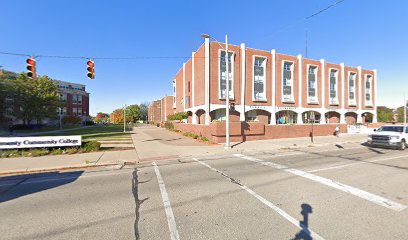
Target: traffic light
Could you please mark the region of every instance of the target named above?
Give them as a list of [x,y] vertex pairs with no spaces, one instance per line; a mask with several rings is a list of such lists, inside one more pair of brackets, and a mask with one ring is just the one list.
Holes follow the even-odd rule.
[[28,67],[26,67],[28,71],[27,73],[28,77],[32,78],[36,78],[37,77],[36,72],[36,62],[34,58],[31,57],[26,60],[27,66]]
[[87,67],[88,65],[87,70],[88,71],[87,75],[89,79],[93,79],[95,78],[94,67],[94,61],[91,59],[87,61]]

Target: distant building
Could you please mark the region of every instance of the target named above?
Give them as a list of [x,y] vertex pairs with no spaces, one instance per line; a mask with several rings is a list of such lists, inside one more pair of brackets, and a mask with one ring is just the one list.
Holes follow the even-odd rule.
[[56,82],[60,91],[60,98],[64,105],[63,107],[58,110],[58,115],[62,117],[69,116],[76,116],[80,117],[84,121],[89,120],[89,94],[86,90],[86,86],[81,84],[72,83],[63,81],[56,80]]
[[162,98],[162,99],[154,101],[151,102],[148,109],[148,120],[149,122],[158,123],[162,123],[167,121],[167,117],[172,114],[174,114],[174,104],[175,104],[173,96],[166,96]]
[[[56,80],[52,80],[57,83],[60,94],[60,99],[64,106],[57,110],[56,115],[56,120],[46,119],[41,124],[58,124],[60,118],[62,119],[67,116],[76,116],[80,117],[83,122],[89,120],[89,94],[86,90],[86,86],[85,85]],[[13,117],[14,112],[18,110],[19,107],[17,103],[16,96],[10,96],[6,94],[2,94],[6,97],[0,99],[0,104],[4,104],[4,112],[0,112],[1,115],[0,120],[8,125],[9,123],[16,124],[21,124],[22,120],[18,120]]]

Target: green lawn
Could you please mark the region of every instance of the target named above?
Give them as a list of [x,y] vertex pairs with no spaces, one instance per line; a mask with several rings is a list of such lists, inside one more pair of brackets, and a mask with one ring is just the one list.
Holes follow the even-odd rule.
[[108,126],[94,126],[86,128],[80,129],[67,130],[59,132],[46,134],[43,135],[52,136],[77,135],[81,135],[82,136],[82,140],[93,140],[98,141],[98,140],[121,139],[131,139],[130,133],[128,132],[124,133],[123,130],[123,126],[121,125],[110,125]]
[[[46,126],[40,129],[29,129],[19,130],[15,130],[16,133],[29,133],[44,132],[51,131],[60,130],[59,126]],[[80,125],[73,125],[71,126],[63,126],[62,130],[66,129],[69,129],[81,127]]]

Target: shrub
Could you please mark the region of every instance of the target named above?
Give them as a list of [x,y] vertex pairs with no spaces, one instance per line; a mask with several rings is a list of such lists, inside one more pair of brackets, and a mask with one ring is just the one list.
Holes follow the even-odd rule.
[[188,113],[186,112],[177,112],[179,113],[172,114],[167,116],[167,118],[171,121],[179,120],[180,121],[184,119],[187,119],[188,117]]
[[64,153],[64,151],[60,148],[56,148],[58,149],[53,149],[51,152],[52,155],[59,155]]
[[208,138],[204,137],[200,137],[201,142],[202,141],[209,142]]
[[85,125],[87,126],[91,126],[95,125],[95,122],[93,121],[85,121]]
[[47,149],[32,149],[30,152],[32,157],[35,157],[47,155],[51,152]]
[[88,141],[90,142],[85,142],[81,148],[81,149],[83,152],[87,152],[98,151],[100,149],[101,143],[97,141]]
[[174,130],[174,126],[173,123],[169,122],[165,122],[164,124],[164,128],[165,128],[169,130]]
[[77,148],[74,147],[70,148],[66,148],[65,151],[67,154],[73,154],[77,153],[79,149]]

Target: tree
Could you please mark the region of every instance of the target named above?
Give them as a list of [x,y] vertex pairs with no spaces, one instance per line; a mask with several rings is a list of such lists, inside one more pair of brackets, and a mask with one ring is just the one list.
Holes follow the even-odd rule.
[[140,111],[140,120],[147,121],[148,117],[147,119],[148,113],[148,109],[149,103],[145,102],[144,102],[139,105]]
[[15,84],[13,84],[15,95],[15,103],[18,107],[14,114],[15,117],[22,120],[24,124],[29,125],[35,119],[39,124],[46,118],[56,118],[56,112],[60,104],[58,87],[56,83],[46,76],[44,76],[34,79],[28,77],[25,73],[21,73],[15,80]]
[[98,112],[95,118],[94,119],[95,123],[107,123],[109,119],[110,115],[106,113]]
[[7,98],[14,99],[15,92],[12,86],[14,81],[17,77],[16,73],[4,70],[0,70],[0,127],[3,127],[9,124],[8,121],[9,121],[5,116],[7,108],[11,107],[7,101]]
[[115,124],[119,124],[123,123],[123,109],[117,109],[113,111],[110,116],[110,122]]
[[393,110],[384,106],[378,106],[377,109],[377,114],[378,122],[392,122],[393,118]]
[[136,104],[135,104],[127,107],[126,112],[126,122],[131,122],[136,123],[136,121],[140,120],[140,107]]
[[[397,116],[397,120],[399,123],[403,123],[404,121],[404,108],[402,107],[400,107],[396,109]],[[407,120],[408,122],[408,117]]]

